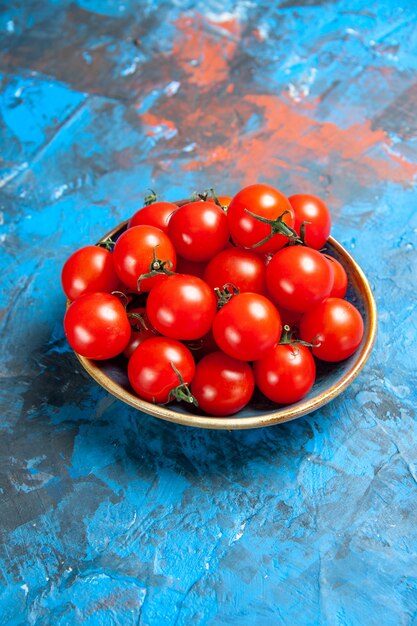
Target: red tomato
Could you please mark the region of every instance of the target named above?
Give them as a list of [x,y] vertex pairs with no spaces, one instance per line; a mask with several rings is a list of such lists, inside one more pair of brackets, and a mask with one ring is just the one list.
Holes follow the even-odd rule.
[[168,337],[181,340],[197,339],[209,332],[217,309],[216,298],[213,291],[204,281],[197,277],[183,274],[177,274],[165,278],[151,290],[147,302],[146,309],[148,317],[151,323],[158,332]]
[[[113,253],[115,269],[121,281],[131,289],[138,290],[138,277],[149,272],[156,256],[160,261],[169,262],[170,269],[175,270],[176,264],[176,253],[172,243],[166,234],[158,228],[152,226],[143,225],[130,228],[121,235],[116,242]],[[140,291],[144,292],[148,291],[161,280],[161,275],[141,280]]]
[[121,303],[115,296],[105,293],[93,293],[83,295],[72,303],[67,310],[64,320],[64,328],[69,344],[74,351],[87,358],[97,360],[109,359],[115,357],[125,349],[131,334],[131,327],[125,309]]
[[148,401],[156,403],[165,403],[173,399],[172,394],[179,386],[184,391],[182,385],[190,383],[194,375],[195,365],[193,358],[189,350],[181,343],[172,339],[164,337],[155,337],[144,341],[135,351],[128,362],[128,376],[131,386],[140,397]]
[[288,198],[295,214],[295,223],[294,228],[299,235],[302,222],[310,222],[304,226],[305,239],[304,240],[307,246],[318,250],[323,247],[329,237],[331,226],[331,218],[327,207],[324,202],[315,196],[306,194],[295,194]]
[[76,251],[68,258],[63,267],[61,277],[63,289],[66,295],[70,300],[74,300],[86,293],[101,292],[110,292],[116,290],[119,284],[119,280],[114,267],[112,253],[106,249],[98,246],[86,246]]
[[[288,237],[281,234],[273,234],[281,232],[270,225],[258,220],[247,212],[248,211],[268,220],[276,220],[282,215],[282,221],[280,228],[287,234],[288,227],[292,228],[294,224],[294,214],[288,199],[280,192],[272,187],[262,184],[256,184],[247,187],[238,192],[231,201],[227,213],[231,235],[237,246],[244,248],[251,248],[255,252],[261,254],[278,250],[288,243]],[[266,243],[259,244],[270,236]]]
[[220,349],[228,355],[241,360],[248,361],[259,359],[274,345],[278,342],[281,332],[281,322],[279,314],[274,305],[265,297],[259,294],[251,293],[243,293],[233,297],[229,302],[222,307],[215,317],[213,324],[213,332],[215,340]]
[[360,313],[352,304],[345,300],[338,298],[330,297],[303,316],[300,325],[300,339],[314,344],[313,354],[320,359],[325,361],[334,362],[345,359],[352,355],[360,345],[364,331],[364,324]]
[[328,261],[333,271],[334,278],[333,287],[330,293],[330,297],[337,297],[342,298],[346,295],[348,284],[348,278],[345,270],[339,261],[334,258],[327,255],[323,255]]
[[238,360],[220,352],[215,352],[204,357],[196,367],[196,371],[191,386],[191,392],[196,399],[201,409],[212,416],[228,416],[241,410],[251,399],[254,389],[254,378],[252,370],[249,364]]
[[203,279],[204,273],[207,263],[205,262],[196,262],[190,261],[181,257],[177,257],[176,272],[183,274],[188,274],[199,277]]
[[320,252],[304,246],[291,246],[277,252],[268,265],[266,272],[267,287],[272,300],[278,307],[282,307],[291,311],[304,312],[312,308],[329,295],[333,285],[333,274],[328,262]]
[[178,205],[169,202],[159,201],[145,206],[137,211],[132,217],[129,222],[128,227],[129,228],[140,225],[148,225],[156,227],[167,233],[168,231],[168,223],[173,213],[178,209]]
[[229,239],[229,233],[227,217],[221,208],[210,202],[197,201],[188,203],[179,208],[171,218],[168,228],[168,233],[176,249],[177,253],[185,259],[198,262],[207,261],[225,247]]
[[273,348],[261,359],[254,363],[255,382],[264,395],[271,400],[280,404],[289,404],[299,401],[308,393],[314,384],[316,369],[314,360],[308,348],[302,345],[278,344]]
[[217,287],[222,288],[226,283],[231,283],[235,286],[242,292],[251,292],[264,294],[266,285],[265,280],[266,268],[261,258],[253,252],[232,247],[224,250],[219,253],[209,261],[204,274],[204,279],[213,289]]

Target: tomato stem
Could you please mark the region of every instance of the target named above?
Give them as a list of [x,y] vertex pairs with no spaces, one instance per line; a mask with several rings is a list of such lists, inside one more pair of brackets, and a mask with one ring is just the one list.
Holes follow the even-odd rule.
[[111,294],[117,297],[121,300],[123,300],[123,302],[122,303],[126,311],[126,309],[130,301],[128,297],[125,293],[119,290],[114,290],[116,291],[112,291]]
[[268,236],[252,246],[252,248],[259,247],[271,239],[274,235],[279,234],[285,236],[293,243],[304,245],[304,243],[295,230],[286,224],[283,220],[286,214],[291,214],[290,210],[285,211],[275,219],[270,219],[260,216],[245,208],[244,211],[260,222],[267,224],[271,227],[271,231]]
[[160,196],[156,194],[157,193],[153,190],[149,188],[149,193],[145,196],[144,201],[144,205],[147,206],[151,205],[151,204],[155,203]]
[[131,325],[132,329],[136,331],[145,330],[149,330],[149,328],[146,323],[144,318],[144,314],[140,313],[131,312],[127,314],[128,318],[131,319],[138,320],[140,324],[133,324]]
[[289,325],[283,325],[283,332],[280,339],[279,344],[282,345],[289,345],[295,348],[299,345],[312,348],[318,346],[314,341],[318,338],[313,339],[312,343],[307,342],[295,337],[293,331]]
[[110,251],[111,252],[112,251],[114,246],[115,246],[115,242],[110,238],[112,237],[107,237],[107,238],[101,241],[96,244],[98,247],[102,247]]
[[304,245],[306,245],[305,240],[305,234],[306,226],[311,224],[311,222],[307,221],[303,221],[300,227],[300,238],[302,241]]
[[157,258],[156,253],[156,245],[153,250],[153,258],[150,264],[149,272],[141,275],[138,279],[137,283],[138,287],[138,291],[140,291],[140,285],[141,281],[147,278],[151,278],[158,275],[172,275],[176,273],[173,270],[172,272],[173,264],[171,260],[162,260]]
[[170,391],[168,399],[168,402],[175,399],[178,401],[184,401],[197,407],[199,406],[197,400],[192,394],[188,386],[184,381],[182,376],[180,372],[172,361],[169,362],[174,371],[177,375],[180,382],[178,386]]
[[240,293],[240,291],[234,284],[230,283],[226,283],[222,288],[217,288],[219,287],[213,288],[216,294],[218,299],[217,304],[217,308],[219,309],[229,302],[232,298]]
[[227,207],[221,204],[217,195],[213,187],[208,189],[201,192],[193,192],[190,198],[190,201],[207,201],[211,197],[216,205],[220,207],[224,212],[227,212]]

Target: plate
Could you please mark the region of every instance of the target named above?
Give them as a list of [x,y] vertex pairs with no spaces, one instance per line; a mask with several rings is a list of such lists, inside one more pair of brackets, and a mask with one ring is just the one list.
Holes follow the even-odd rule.
[[[320,408],[335,398],[347,388],[361,371],[370,355],[375,341],[377,322],[377,313],[375,300],[369,283],[363,271],[343,246],[330,236],[326,246],[326,253],[340,261],[348,274],[349,287],[346,299],[356,306],[362,314],[364,322],[364,336],[358,349],[350,358],[338,363],[325,363],[317,360],[317,379],[309,394],[300,401],[291,405],[279,406],[271,402],[256,392],[251,402],[241,411],[230,417],[214,417],[205,415],[192,406],[179,403],[165,406],[152,404],[137,397],[130,386],[127,376],[127,360],[123,356],[107,361],[92,361],[76,353],[82,366],[93,379],[115,397],[138,410],[164,420],[188,426],[212,429],[235,430],[265,427],[296,419]],[[109,237],[116,239],[127,227],[126,220],[104,236],[101,241]]]

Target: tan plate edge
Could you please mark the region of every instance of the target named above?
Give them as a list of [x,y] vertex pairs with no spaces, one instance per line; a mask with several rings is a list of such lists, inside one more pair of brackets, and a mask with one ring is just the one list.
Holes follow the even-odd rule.
[[[358,264],[342,245],[332,237],[329,237],[329,243],[343,258],[347,259],[350,265],[350,271],[364,296],[368,322],[365,341],[360,349],[359,357],[351,369],[340,382],[332,386],[312,400],[308,400],[300,404],[282,408],[269,414],[250,417],[226,417],[226,418],[187,414],[174,411],[164,406],[156,405],[147,402],[127,391],[103,374],[94,362],[76,353],[77,357],[84,368],[96,382],[117,398],[146,413],[167,421],[189,426],[220,430],[237,430],[257,428],[283,423],[300,417],[316,410],[336,397],[353,381],[363,368],[370,355],[375,341],[377,325],[377,312],[376,303],[369,283],[364,273]],[[120,231],[127,223],[127,221],[120,224],[106,235],[103,239],[111,236]]]

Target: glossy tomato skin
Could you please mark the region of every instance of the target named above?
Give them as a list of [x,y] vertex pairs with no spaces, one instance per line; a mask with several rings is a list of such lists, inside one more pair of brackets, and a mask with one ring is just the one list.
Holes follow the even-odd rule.
[[64,319],[64,328],[69,344],[74,351],[87,358],[95,360],[102,360],[112,358],[123,352],[130,338],[131,328],[126,312],[122,304],[115,296],[105,293],[94,293],[83,295],[72,303],[67,310]]
[[302,317],[300,324],[300,336],[302,340],[316,344],[312,351],[317,358],[330,362],[335,362],[346,359],[354,353],[360,345],[364,331],[364,324],[360,313],[352,304],[345,300],[339,298],[329,297]]
[[273,301],[278,306],[293,311],[302,313],[312,308],[329,295],[333,285],[333,274],[328,262],[320,252],[304,246],[291,246],[277,252],[267,266],[266,277],[268,291]]
[[223,210],[212,202],[205,202],[200,201],[189,203],[180,207],[169,220],[168,233],[174,245],[179,256],[191,261],[200,262],[207,261],[223,249],[226,245],[230,236],[227,217]]
[[270,186],[262,184],[255,184],[242,189],[235,195],[230,204],[227,213],[229,224],[230,232],[235,243],[238,247],[250,249],[258,254],[274,252],[288,243],[289,239],[281,234],[277,234],[261,245],[255,246],[271,233],[271,226],[257,220],[246,212],[246,209],[257,215],[264,218],[274,220],[288,211],[283,220],[291,229],[294,225],[294,215],[291,205],[286,197],[281,192]]
[[316,371],[314,359],[307,347],[299,345],[278,344],[273,348],[261,359],[254,363],[255,383],[265,396],[274,402],[281,404],[291,404],[300,400],[308,393],[314,384]]
[[339,261],[336,259],[327,255],[323,255],[329,263],[333,271],[334,280],[332,289],[329,295],[332,297],[336,297],[343,298],[346,294],[348,286],[348,278],[345,270]]
[[119,284],[119,280],[114,267],[112,253],[104,248],[97,246],[86,246],[76,251],[68,258],[63,267],[61,277],[62,285],[65,295],[71,300],[75,300],[86,293],[103,292],[110,292],[115,290]]
[[204,336],[210,330],[217,308],[217,302],[213,290],[200,278],[184,274],[176,274],[165,278],[151,290],[147,300],[146,309],[149,320],[155,329],[163,335],[180,340],[194,340]]
[[[149,272],[155,254],[162,261],[171,261],[173,271],[176,266],[176,252],[172,243],[167,235],[160,229],[153,226],[141,225],[127,229],[118,239],[114,247],[113,258],[116,272],[122,282],[131,289],[137,291],[139,276]],[[161,275],[141,280],[140,287],[140,292],[147,292],[161,280]]]
[[253,252],[233,247],[224,250],[219,253],[209,261],[205,270],[204,279],[212,288],[222,288],[225,284],[230,283],[237,287],[241,293],[246,292],[251,292],[265,294],[266,284],[266,267],[261,258]]
[[168,232],[168,224],[171,217],[178,208],[177,204],[163,201],[158,201],[139,209],[131,218],[128,225],[128,228],[140,225],[148,225],[156,227],[160,229],[167,234]]
[[310,222],[305,227],[305,242],[308,246],[317,250],[321,249],[326,242],[329,236],[331,228],[331,219],[329,211],[325,203],[319,198],[313,195],[305,194],[295,194],[288,198],[295,214],[295,221],[294,228],[299,235],[302,222]]
[[207,413],[214,416],[226,416],[234,414],[243,408],[251,399],[254,389],[254,378],[252,370],[248,363],[233,358],[221,352],[217,351],[206,356],[197,364],[195,374],[191,386],[191,392],[198,402],[200,408]]
[[260,358],[272,347],[278,342],[282,331],[280,316],[275,306],[267,298],[260,294],[246,292],[235,296],[217,312],[213,325],[213,332],[216,343],[222,351],[234,358],[245,361],[252,361]]
[[189,385],[195,373],[195,364],[191,353],[184,345],[177,341],[166,337],[153,337],[140,344],[131,357],[128,364],[128,377],[131,385],[137,394],[145,400],[155,403],[165,403],[169,401],[170,392],[181,384],[179,378],[172,365],[174,365],[180,373],[185,384]]

